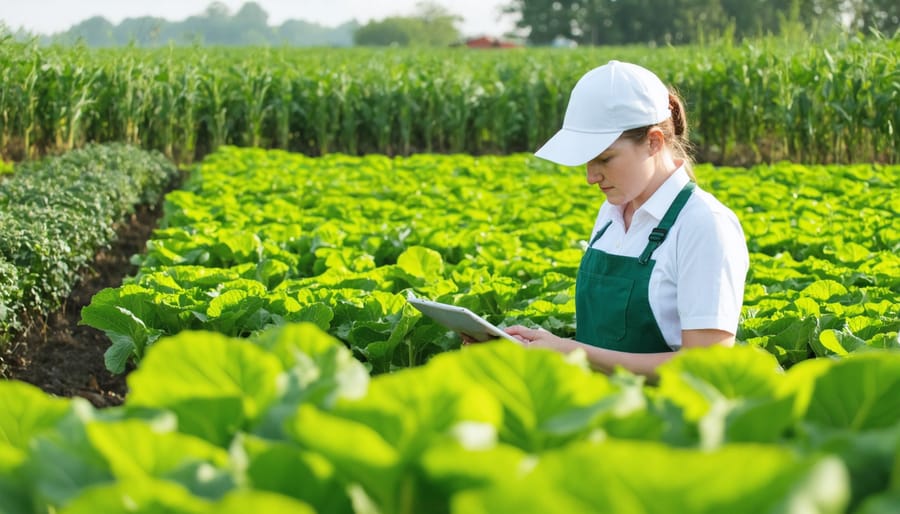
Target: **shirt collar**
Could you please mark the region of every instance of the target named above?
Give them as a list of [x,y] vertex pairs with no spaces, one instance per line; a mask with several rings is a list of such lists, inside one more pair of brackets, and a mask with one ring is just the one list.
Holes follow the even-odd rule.
[[668,178],[638,210],[638,212],[644,211],[658,220],[661,220],[679,193],[690,180],[685,167],[682,165]]

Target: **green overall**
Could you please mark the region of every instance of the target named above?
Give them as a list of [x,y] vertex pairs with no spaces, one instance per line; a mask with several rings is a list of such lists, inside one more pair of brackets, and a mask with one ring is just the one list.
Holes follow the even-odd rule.
[[695,182],[688,182],[676,197],[656,228],[652,230],[646,247],[638,258],[615,255],[591,248],[610,226],[611,221],[604,226],[593,239],[581,261],[576,280],[576,341],[613,350],[635,353],[655,353],[671,351],[662,334],[651,309],[649,301],[649,282],[655,262],[650,256],[665,239],[671,227],[695,188]]

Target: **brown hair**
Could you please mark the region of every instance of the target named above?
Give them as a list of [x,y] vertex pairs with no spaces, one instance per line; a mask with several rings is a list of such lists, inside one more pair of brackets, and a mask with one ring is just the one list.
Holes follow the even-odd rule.
[[634,142],[641,142],[645,140],[650,129],[654,127],[659,127],[664,135],[665,141],[672,152],[674,157],[684,161],[684,166],[691,179],[696,180],[693,171],[693,161],[691,155],[692,147],[688,138],[688,127],[683,103],[677,93],[670,89],[669,94],[669,107],[672,114],[670,118],[658,124],[627,130],[619,137],[628,139]]

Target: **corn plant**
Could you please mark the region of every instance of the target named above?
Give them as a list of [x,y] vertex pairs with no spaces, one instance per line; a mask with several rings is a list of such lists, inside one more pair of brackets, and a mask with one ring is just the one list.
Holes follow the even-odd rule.
[[693,140],[703,161],[740,164],[780,160],[807,162],[897,162],[900,139],[896,135],[900,112],[895,107],[900,96],[900,37],[843,37],[826,46],[773,38],[730,44],[661,48],[518,49],[513,51],[473,52],[466,49],[259,49],[189,48],[89,50],[83,47],[41,47],[0,34],[0,76],[6,85],[0,93],[0,149],[8,159],[77,147],[87,141],[123,141],[156,149],[184,164],[226,144],[280,148],[314,155],[330,153],[403,155],[417,152],[506,153],[535,150],[559,128],[572,86],[583,73],[612,59],[634,62],[650,68],[684,97]]

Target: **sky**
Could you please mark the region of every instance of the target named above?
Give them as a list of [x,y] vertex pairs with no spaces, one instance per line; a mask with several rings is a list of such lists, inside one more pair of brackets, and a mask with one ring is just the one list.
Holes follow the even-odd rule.
[[[213,0],[4,0],[0,0],[0,20],[13,30],[22,28],[32,33],[47,35],[65,30],[83,20],[99,15],[116,24],[129,17],[152,16],[165,18],[171,21],[179,21],[193,15],[202,14]],[[413,15],[419,0],[255,0],[269,15],[269,25],[279,25],[287,19],[300,19],[332,27],[353,19],[363,24],[390,16]],[[456,25],[465,36],[487,35],[500,36],[513,28],[514,20],[500,14],[500,7],[511,0],[436,0],[436,2],[464,19]],[[221,0],[232,13],[236,12],[247,0]]]

